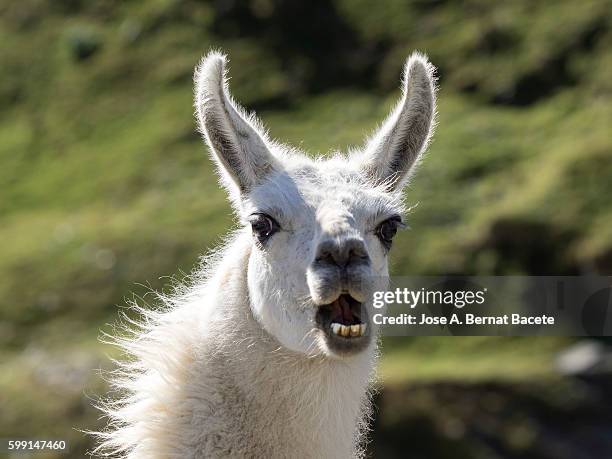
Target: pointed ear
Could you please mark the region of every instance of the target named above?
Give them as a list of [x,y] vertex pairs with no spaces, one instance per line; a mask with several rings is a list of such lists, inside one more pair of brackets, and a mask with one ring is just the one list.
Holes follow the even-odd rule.
[[404,69],[402,89],[402,98],[380,128],[369,140],[361,160],[361,170],[373,181],[378,184],[385,184],[389,191],[398,190],[404,186],[425,150],[432,135],[435,115],[435,69],[425,56],[419,53],[413,53],[406,62]]
[[226,56],[214,50],[202,59],[195,72],[195,108],[200,132],[202,133],[221,174],[224,184],[229,190],[233,198],[238,198],[249,191],[279,166],[267,147],[265,132],[259,127],[259,123],[254,116],[249,116],[233,99],[229,93],[226,77]]

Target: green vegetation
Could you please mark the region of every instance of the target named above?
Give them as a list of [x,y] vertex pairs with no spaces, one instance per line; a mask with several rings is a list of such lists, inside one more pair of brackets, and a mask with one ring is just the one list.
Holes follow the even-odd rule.
[[[407,196],[408,203],[419,204],[408,218],[412,230],[401,235],[393,251],[394,272],[405,274],[473,273],[566,274],[612,270],[612,145],[609,132],[612,125],[612,3],[608,1],[511,2],[495,5],[485,0],[414,2],[392,0],[374,8],[364,0],[325,0],[308,7],[286,0],[253,0],[222,9],[221,3],[186,0],[129,1],[27,0],[0,5],[0,340],[0,435],[69,437],[79,458],[89,443],[71,427],[94,428],[98,420],[86,396],[102,392],[103,385],[93,368],[108,367],[106,355],[115,351],[97,342],[98,330],[115,319],[117,307],[128,298],[170,285],[169,275],[180,278],[192,270],[199,256],[217,244],[234,222],[194,127],[191,85],[192,68],[207,48],[220,47],[230,55],[231,84],[237,99],[256,110],[274,137],[321,155],[356,144],[381,121],[397,97],[402,62],[412,49],[424,50],[440,70],[439,125],[433,145]],[[381,369],[391,383],[440,380],[545,380],[555,377],[550,358],[569,341],[553,339],[421,338],[390,343]]]

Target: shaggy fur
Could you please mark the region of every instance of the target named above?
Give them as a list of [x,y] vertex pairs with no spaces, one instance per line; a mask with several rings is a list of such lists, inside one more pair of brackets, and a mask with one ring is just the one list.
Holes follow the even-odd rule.
[[[406,62],[402,99],[362,152],[352,152],[349,158],[339,154],[329,159],[311,159],[283,145],[270,141],[254,116],[247,116],[229,95],[225,74],[226,57],[214,51],[204,58],[196,71],[195,103],[198,122],[232,202],[243,225],[216,254],[206,259],[190,284],[168,297],[160,295],[162,308],[154,310],[134,306],[144,318],[138,323],[127,321],[127,334],[113,339],[129,356],[109,378],[120,396],[102,405],[110,421],[106,430],[97,434],[101,443],[93,454],[132,458],[283,457],[342,458],[362,456],[370,409],[368,388],[374,378],[377,356],[376,327],[370,323],[369,336],[362,346],[346,352],[334,349],[314,322],[318,306],[335,300],[345,288],[366,305],[372,289],[384,288],[387,271],[387,252],[375,235],[379,222],[403,211],[400,192],[430,139],[435,109],[435,84],[433,69],[424,56],[415,53]],[[342,288],[337,272],[314,263],[320,246],[329,240],[341,245],[349,240],[361,243],[369,261],[350,272],[352,282]],[[279,222],[281,228],[263,247],[252,235],[248,223],[253,213],[266,212]]]

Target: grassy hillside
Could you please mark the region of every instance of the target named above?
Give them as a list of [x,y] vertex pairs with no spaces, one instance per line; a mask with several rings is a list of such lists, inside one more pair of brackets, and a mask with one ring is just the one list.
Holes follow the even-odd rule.
[[[97,343],[98,330],[113,320],[126,298],[169,285],[171,275],[179,278],[234,225],[229,206],[217,184],[204,148],[194,130],[191,84],[192,69],[206,49],[220,47],[230,55],[231,88],[248,109],[256,109],[273,136],[320,155],[358,143],[383,118],[399,94],[399,78],[404,58],[415,48],[426,52],[440,71],[439,122],[434,144],[406,196],[409,203],[419,204],[408,219],[412,230],[401,234],[393,252],[394,272],[404,274],[472,273],[574,274],[584,272],[612,272],[612,144],[609,133],[612,122],[612,1],[508,2],[494,6],[488,1],[389,1],[374,9],[364,0],[305,2],[266,0],[228,3],[187,0],[122,1],[26,0],[0,4],[0,372],[0,435],[54,435],[73,438],[76,458],[87,444],[71,426],[93,427],[97,417],[85,396],[103,388],[94,368],[107,365],[105,354],[113,351]],[[500,340],[432,339],[390,341],[383,371],[391,381],[452,379],[552,378],[551,357],[567,340],[522,341],[506,346]],[[505,372],[497,365],[501,355],[510,364]]]

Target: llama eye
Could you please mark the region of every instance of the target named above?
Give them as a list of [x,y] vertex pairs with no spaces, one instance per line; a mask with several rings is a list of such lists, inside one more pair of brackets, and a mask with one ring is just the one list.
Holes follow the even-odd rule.
[[265,214],[259,213],[251,215],[250,222],[253,234],[260,243],[264,243],[268,239],[275,233],[280,229],[280,226],[273,218]]
[[375,233],[383,245],[388,249],[391,247],[393,237],[396,235],[398,228],[405,226],[402,222],[401,217],[397,216],[394,216],[382,222],[376,229]]

